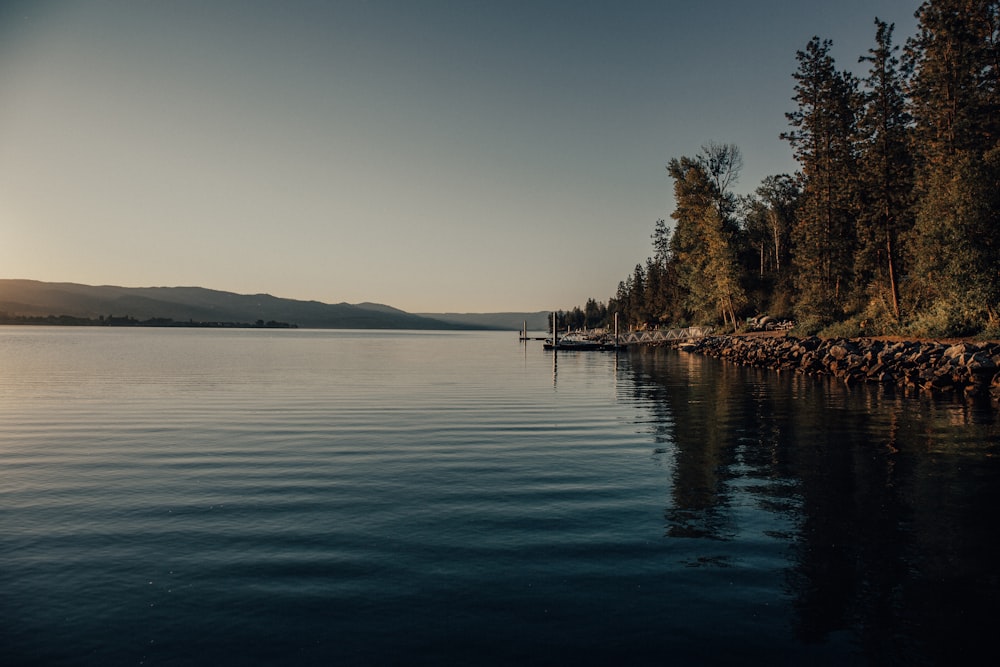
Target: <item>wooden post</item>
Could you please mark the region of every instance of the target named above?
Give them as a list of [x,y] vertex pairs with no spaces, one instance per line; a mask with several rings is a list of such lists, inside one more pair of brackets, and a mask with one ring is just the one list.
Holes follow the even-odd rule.
[[616,312],[614,316],[614,328],[615,344],[617,348],[619,342],[619,338],[618,313]]
[[558,345],[558,332],[557,313],[553,311],[552,315],[553,335],[553,344],[554,346]]

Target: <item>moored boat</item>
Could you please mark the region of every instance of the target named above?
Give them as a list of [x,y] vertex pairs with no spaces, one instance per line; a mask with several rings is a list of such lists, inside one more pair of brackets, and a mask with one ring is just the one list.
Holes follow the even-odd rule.
[[620,349],[624,347],[618,344],[614,341],[604,336],[594,337],[576,333],[571,333],[555,340],[551,339],[546,339],[543,345],[544,349],[548,350],[587,351],[604,351]]
[[557,313],[552,312],[552,323],[553,337],[545,339],[543,346],[545,350],[596,351],[604,351],[624,349],[625,345],[619,343],[618,330],[618,316],[616,312],[614,319],[614,335],[609,334],[606,330],[599,330],[570,332],[560,338],[558,331]]

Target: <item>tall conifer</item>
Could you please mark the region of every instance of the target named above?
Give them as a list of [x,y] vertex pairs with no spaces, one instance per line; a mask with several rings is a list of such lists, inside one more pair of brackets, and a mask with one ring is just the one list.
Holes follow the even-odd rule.
[[677,224],[670,241],[671,254],[676,263],[678,280],[686,292],[688,309],[699,322],[709,322],[720,316],[735,327],[738,313],[747,302],[736,251],[738,228],[732,215],[735,208],[735,197],[727,188],[736,178],[741,161],[736,146],[709,144],[698,158],[672,159],[667,169],[674,181],[675,211],[671,214]]
[[909,88],[919,162],[916,179],[919,201],[911,240],[913,275],[910,290],[918,305],[931,315],[924,318],[925,333],[944,334],[968,333],[982,327],[983,323],[996,327],[1000,322],[1000,204],[997,193],[1000,188],[1000,8],[999,0],[927,0],[917,11],[918,33],[907,44],[907,61],[913,72]]
[[793,233],[798,315],[803,318],[829,322],[841,317],[850,304],[853,289],[856,203],[856,163],[854,146],[858,97],[856,80],[850,73],[837,71],[831,52],[832,41],[813,37],[804,51],[797,52],[799,67],[794,76],[796,82],[794,100],[799,107],[786,115],[794,130],[781,134],[791,145],[801,168],[802,199]]
[[870,62],[870,71],[864,82],[865,108],[860,120],[860,169],[862,208],[858,220],[859,253],[856,262],[856,271],[861,282],[869,286],[872,314],[889,313],[898,325],[902,315],[899,286],[902,273],[900,243],[901,236],[912,226],[913,161],[910,148],[910,117],[907,111],[903,76],[898,58],[893,54],[899,49],[892,44],[893,26],[876,18],[876,45],[859,62]]

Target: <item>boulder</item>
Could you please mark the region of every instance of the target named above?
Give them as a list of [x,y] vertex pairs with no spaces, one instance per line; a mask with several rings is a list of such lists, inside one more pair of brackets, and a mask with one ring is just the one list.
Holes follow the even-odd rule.
[[973,354],[979,351],[979,349],[977,345],[970,343],[960,343],[947,348],[944,352],[944,357],[953,358],[968,354]]
[[828,350],[828,355],[839,361],[845,358],[849,353],[848,349],[844,346],[840,345],[832,345]]
[[824,375],[836,378],[848,384],[875,383],[885,386],[895,385],[908,391],[922,391],[945,393],[962,390],[970,397],[987,389],[1000,400],[1000,344],[981,344],[965,343],[946,345],[930,342],[903,341],[891,343],[867,339],[839,339],[823,340],[814,336],[802,339],[791,337],[766,337],[713,336],[700,339],[694,351],[738,364],[813,375]]

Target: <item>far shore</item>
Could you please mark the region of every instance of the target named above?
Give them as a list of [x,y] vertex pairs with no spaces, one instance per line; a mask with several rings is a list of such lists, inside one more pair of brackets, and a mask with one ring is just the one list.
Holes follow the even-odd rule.
[[101,317],[97,319],[64,315],[50,315],[46,316],[28,316],[0,317],[0,325],[19,326],[65,326],[88,327],[155,327],[178,328],[278,328],[284,329],[298,328],[298,325],[284,322],[259,320],[255,323],[219,321],[178,321],[168,318],[152,318],[145,320],[140,320],[130,317]]

